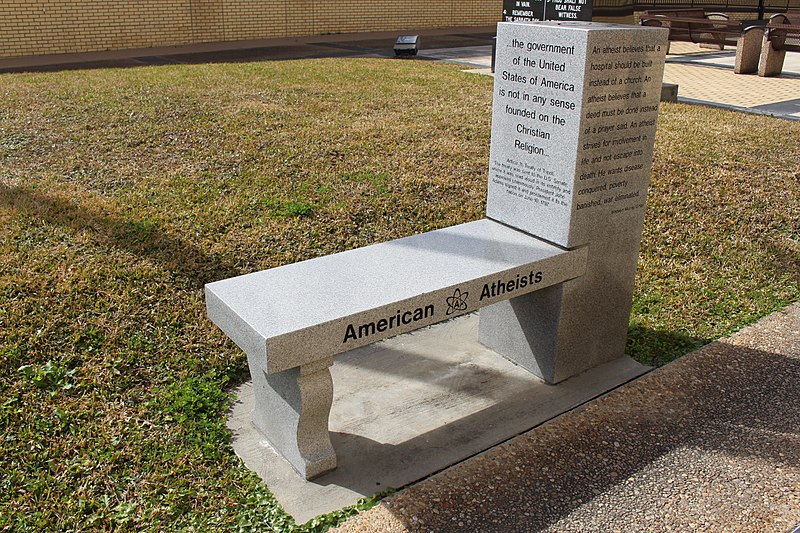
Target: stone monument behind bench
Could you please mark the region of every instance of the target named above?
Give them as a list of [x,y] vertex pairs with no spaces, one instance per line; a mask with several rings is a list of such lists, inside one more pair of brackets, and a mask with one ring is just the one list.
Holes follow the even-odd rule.
[[576,23],[499,24],[495,86],[487,206],[487,217],[567,249],[589,245],[587,272],[581,279],[481,310],[480,342],[553,384],[623,354],[626,337],[648,185],[651,168],[666,45],[667,30],[650,31],[629,26]]
[[651,164],[667,37],[665,29],[585,23],[500,23],[499,28],[487,208],[487,219],[208,284],[206,294],[209,317],[247,353],[255,394],[254,422],[273,446],[304,478],[311,479],[336,467],[336,455],[327,432],[333,385],[329,370],[334,355],[480,309],[480,340],[484,345],[552,384],[623,355]]

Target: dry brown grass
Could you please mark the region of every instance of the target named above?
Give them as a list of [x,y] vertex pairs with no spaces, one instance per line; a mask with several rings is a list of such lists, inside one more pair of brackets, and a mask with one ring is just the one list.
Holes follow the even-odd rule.
[[[227,529],[237,526],[289,529],[291,522],[232,454],[223,422],[226,384],[247,372],[242,354],[206,319],[201,287],[209,281],[480,218],[484,211],[492,80],[459,72],[456,67],[423,62],[336,59],[250,64],[183,66],[0,76],[0,432],[0,529]],[[643,362],[664,362],[709,339],[717,338],[797,298],[800,207],[800,123],[681,105],[663,106],[628,349]]]

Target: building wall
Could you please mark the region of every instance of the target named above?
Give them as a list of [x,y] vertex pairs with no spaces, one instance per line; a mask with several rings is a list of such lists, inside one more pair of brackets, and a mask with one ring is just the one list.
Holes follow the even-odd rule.
[[0,0],[0,56],[5,57],[118,49],[125,48],[190,43],[193,35],[191,11],[193,0],[142,0],[138,1],[74,0]]
[[30,0],[0,0],[0,57],[8,57],[111,50],[318,34],[459,26],[479,26],[493,24],[501,18],[502,0],[386,0],[379,2],[372,0]]
[[[0,57],[10,57],[113,50],[293,36],[370,31],[489,25],[500,20],[504,0],[152,0],[0,0]],[[760,0],[614,0],[594,0],[595,21],[636,23],[634,12],[669,5],[715,6],[709,10],[730,12],[734,18],[752,18]],[[800,8],[800,0],[765,0],[768,12]]]

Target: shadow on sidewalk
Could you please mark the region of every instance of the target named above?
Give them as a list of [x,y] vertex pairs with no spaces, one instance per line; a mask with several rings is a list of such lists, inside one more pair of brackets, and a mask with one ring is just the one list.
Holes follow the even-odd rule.
[[[602,398],[483,455],[452,468],[385,501],[384,505],[411,530],[462,531],[456,523],[478,524],[481,531],[535,531],[548,528],[611,489],[629,492],[633,501],[641,488],[641,500],[648,500],[647,486],[677,483],[692,487],[687,478],[707,476],[707,468],[729,469],[728,462],[756,463],[758,472],[777,472],[800,465],[800,359],[716,342]],[[743,498],[752,490],[754,502],[763,500],[762,488],[748,486],[753,480],[737,478],[735,487],[715,486],[716,499],[729,490],[742,492],[729,497],[745,507],[752,501]],[[642,512],[638,526],[620,517],[621,529],[646,530],[655,523],[645,524],[644,515],[652,510],[644,502],[632,501],[629,506]],[[668,465],[675,460],[682,468],[668,468],[664,478],[659,478],[659,462]],[[711,456],[711,460],[692,462],[699,456]],[[446,503],[437,503],[447,491]],[[570,528],[561,523],[555,529]]]

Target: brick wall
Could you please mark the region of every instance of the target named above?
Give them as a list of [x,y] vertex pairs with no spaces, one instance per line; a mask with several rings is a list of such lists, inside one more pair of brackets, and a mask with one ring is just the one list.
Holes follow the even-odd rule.
[[[0,57],[9,57],[110,50],[320,34],[461,26],[480,26],[493,24],[500,19],[504,0],[180,0],[0,0]],[[635,22],[634,10],[638,11],[646,0],[594,0],[595,21]],[[799,8],[800,0],[765,0],[769,7]],[[751,13],[758,4],[758,0],[736,0],[739,4],[751,6]],[[670,0],[650,0],[656,5]],[[695,5],[702,5],[702,0],[694,0]]]
[[7,57],[30,55],[64,53],[179,44],[191,42],[192,36],[191,0],[150,0],[128,1],[84,0],[0,0],[0,56]]
[[9,57],[108,50],[318,34],[457,26],[477,26],[493,24],[499,20],[502,9],[502,0],[267,0],[0,0],[0,57]]

